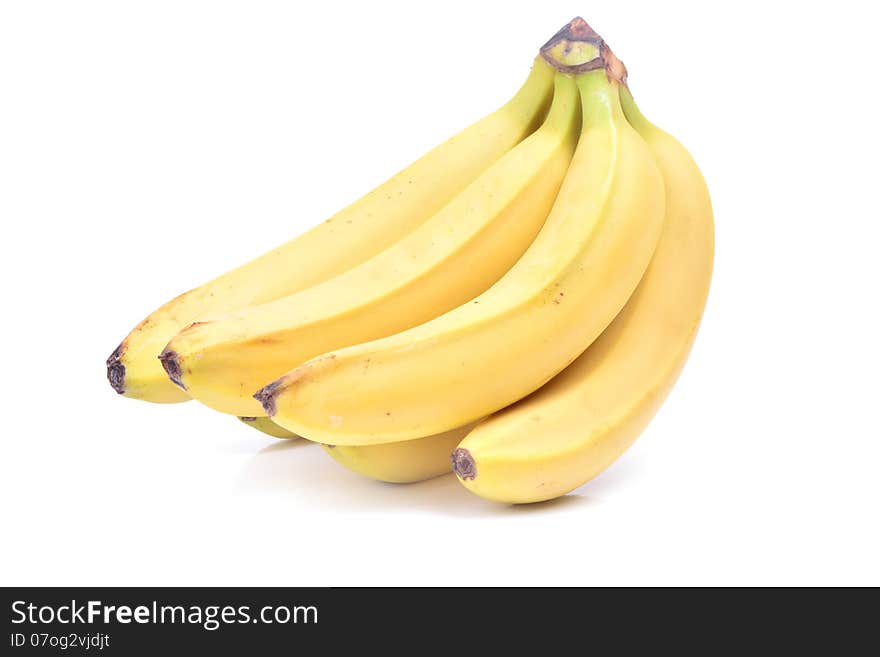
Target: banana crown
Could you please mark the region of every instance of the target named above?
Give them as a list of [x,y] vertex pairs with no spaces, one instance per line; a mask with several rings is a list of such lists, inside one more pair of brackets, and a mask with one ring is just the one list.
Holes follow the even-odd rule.
[[556,33],[540,50],[541,56],[552,66],[562,73],[577,75],[596,70],[604,69],[609,80],[625,85],[627,76],[626,67],[614,54],[599,34],[594,31],[581,17],[576,17]]

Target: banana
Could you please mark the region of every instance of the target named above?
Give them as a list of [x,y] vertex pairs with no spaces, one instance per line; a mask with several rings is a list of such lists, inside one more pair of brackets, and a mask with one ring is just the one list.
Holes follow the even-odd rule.
[[185,401],[190,397],[169,380],[156,357],[175,334],[201,317],[236,310],[289,295],[329,279],[369,259],[406,235],[434,214],[492,164],[536,129],[543,119],[552,96],[554,71],[538,57],[524,85],[508,103],[431,151],[362,198],[304,234],[254,260],[168,302],[146,318],[128,335],[107,360],[107,376],[112,387],[121,395],[153,402],[168,403]]
[[263,416],[259,417],[249,416],[239,416],[239,420],[245,424],[267,435],[281,439],[294,439],[299,438],[299,436],[281,427],[273,422],[267,417]]
[[626,70],[600,38],[579,18],[561,30],[542,50],[542,54],[560,70],[574,75],[581,94],[583,125],[577,149],[553,209],[532,246],[505,276],[478,298],[427,323],[389,337],[321,355],[289,372],[256,394],[275,423],[315,441],[336,444],[372,444],[397,441],[440,432],[471,422],[513,403],[540,387],[582,353],[616,316],[639,283],[663,229],[664,184],[649,147],[625,120],[618,94]]
[[561,374],[531,396],[481,422],[453,454],[454,471],[468,490],[488,499],[510,503],[537,502],[561,496],[593,478],[620,456],[633,442],[655,414],[684,366],[704,309],[712,272],[714,237],[712,212],[708,191],[696,163],[679,142],[647,121],[637,108],[626,88],[620,91],[626,117],[652,148],[666,184],[666,226],[647,272],[626,307],[597,341]]
[[498,160],[447,205],[403,239],[366,262],[334,278],[281,299],[194,324],[174,336],[160,357],[170,377],[194,398],[221,412],[250,416],[265,415],[265,410],[252,396],[258,389],[310,358],[331,350],[384,337],[427,321],[476,297],[506,273],[535,239],[550,211],[574,153],[580,121],[577,86],[570,77],[557,73],[552,107],[542,127]]
[[370,478],[391,483],[411,483],[428,479],[451,472],[451,454],[456,447],[475,425],[471,424],[448,431],[438,435],[400,442],[364,446],[322,445],[325,451],[335,460],[349,470]]

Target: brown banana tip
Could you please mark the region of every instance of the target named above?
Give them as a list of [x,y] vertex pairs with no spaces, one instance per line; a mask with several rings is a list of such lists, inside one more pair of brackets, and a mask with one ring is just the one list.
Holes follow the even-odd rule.
[[477,474],[476,463],[470,452],[466,449],[462,448],[456,448],[451,455],[451,459],[453,472],[462,480],[472,480],[476,478]]
[[[626,85],[627,73],[626,68],[623,64],[614,54],[599,34],[589,26],[583,18],[575,17],[541,47],[540,54],[549,64],[561,72],[573,75],[581,74],[594,70],[604,69],[609,79]],[[591,44],[599,55],[588,61],[570,64],[560,61],[560,55],[567,56],[574,52],[576,44]]]
[[182,381],[182,369],[179,360],[178,354],[174,351],[166,348],[158,357],[164,369],[170,380],[184,390],[187,388]]
[[108,380],[112,388],[119,394],[124,394],[125,390],[124,386],[125,376],[125,366],[120,362],[125,347],[125,343],[121,343],[108,358],[106,362]]
[[257,418],[254,416],[239,416],[239,420],[243,422],[250,423],[255,422]]
[[267,385],[256,392],[253,396],[256,400],[260,402],[269,417],[273,417],[276,413],[275,395],[283,387],[284,379],[279,379]]

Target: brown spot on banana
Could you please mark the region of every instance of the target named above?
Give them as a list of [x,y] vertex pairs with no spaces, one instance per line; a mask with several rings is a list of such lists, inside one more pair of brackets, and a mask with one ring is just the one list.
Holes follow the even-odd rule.
[[193,322],[180,331],[178,335],[187,333],[198,327],[202,326],[206,324],[212,323],[212,321],[197,321]]

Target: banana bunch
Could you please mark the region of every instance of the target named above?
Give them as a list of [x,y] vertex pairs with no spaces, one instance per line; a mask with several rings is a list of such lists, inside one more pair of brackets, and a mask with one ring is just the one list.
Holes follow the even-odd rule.
[[576,17],[543,46],[524,85],[505,105],[448,140],[359,200],[296,239],[163,305],[140,323],[107,360],[108,379],[118,394],[166,404],[193,398],[277,438],[313,440],[341,465],[368,477],[393,482],[414,482],[453,471],[465,488],[485,498],[507,503],[536,502],[562,496],[599,474],[629,447],[658,409],[682,369],[700,322],[711,279],[714,244],[712,208],[700,170],[680,143],[644,118],[628,89],[626,68],[584,20]]

